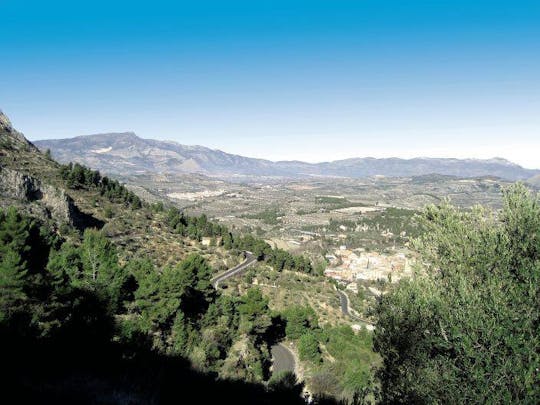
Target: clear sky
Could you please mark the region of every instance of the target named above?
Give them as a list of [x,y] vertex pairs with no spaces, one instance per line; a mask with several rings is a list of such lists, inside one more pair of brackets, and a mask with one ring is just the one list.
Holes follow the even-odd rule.
[[143,137],[174,140],[186,144],[200,144],[247,156],[314,161],[324,161],[356,156],[401,156],[504,157],[531,168],[540,168],[540,0],[437,0],[217,1],[62,1],[0,0],[0,106],[18,128],[33,140],[114,131],[133,131]]

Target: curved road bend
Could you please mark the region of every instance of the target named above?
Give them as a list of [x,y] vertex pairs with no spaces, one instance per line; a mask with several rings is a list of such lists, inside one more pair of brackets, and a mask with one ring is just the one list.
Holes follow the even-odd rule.
[[340,300],[340,304],[342,313],[347,316],[351,317],[349,310],[349,307],[348,298],[345,293],[344,294],[341,290],[337,290]]
[[287,347],[280,343],[271,346],[271,351],[273,363],[273,370],[272,372],[274,375],[285,371],[290,371],[294,373],[295,369],[295,360],[293,355]]
[[345,316],[347,316],[356,321],[364,324],[373,326],[376,325],[372,322],[365,320],[354,315],[350,313],[349,306],[349,301],[348,297],[345,293],[338,289],[337,291],[340,299],[340,304],[342,312]]
[[219,283],[224,281],[229,278],[240,273],[241,273],[253,264],[257,262],[257,258],[250,252],[245,251],[246,258],[243,262],[236,266],[218,275],[211,279],[212,284],[217,290]]
[[[280,343],[271,346],[271,352],[273,363],[273,372],[274,374],[286,371],[290,371],[294,373],[295,369],[295,358],[291,351],[287,347]],[[233,276],[241,273],[257,261],[256,257],[251,252],[245,251],[246,257],[245,261],[231,269],[227,270],[211,279],[213,286],[217,289],[220,282],[222,282]]]

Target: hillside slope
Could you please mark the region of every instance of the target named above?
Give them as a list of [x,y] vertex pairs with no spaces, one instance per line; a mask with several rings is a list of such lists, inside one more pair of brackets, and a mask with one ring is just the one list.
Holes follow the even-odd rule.
[[[61,172],[62,166],[41,152],[19,132],[14,129],[6,116],[0,111],[0,208],[15,207],[37,218],[50,222],[61,236],[69,238],[74,229],[81,231],[88,227],[99,228],[114,242],[121,247],[120,254],[123,258],[136,256],[151,258],[156,264],[177,263],[189,254],[195,252],[202,253],[216,269],[222,269],[234,264],[239,260],[217,247],[204,247],[196,241],[183,239],[165,225],[164,213],[156,212],[149,206],[144,205],[139,209],[130,208],[122,197],[112,198],[105,195],[99,188],[82,186],[69,187]],[[129,193],[126,189],[123,193]]]
[[[304,403],[301,395],[303,383],[298,383],[294,375],[279,376],[272,369],[271,347],[284,340],[298,347],[302,368],[310,373],[300,375],[313,393],[325,398],[325,403],[369,392],[371,367],[378,361],[371,348],[371,335],[366,331],[354,336],[348,320],[341,316],[333,285],[302,256],[295,256],[252,236],[229,232],[227,227],[207,220],[206,216],[190,217],[173,207],[146,203],[116,181],[77,164],[60,165],[14,130],[6,117],[0,115],[0,241],[0,266],[0,353],[10,374],[7,385],[21,403],[177,403],[183,397],[197,396],[199,403]],[[216,272],[232,267],[242,258],[241,251],[250,251],[261,263],[251,271],[264,276],[264,286],[252,280],[253,274],[227,284],[224,291],[214,288],[211,280]],[[309,332],[317,365],[307,358],[300,338]],[[332,385],[317,385],[318,377],[332,379]],[[356,339],[345,352],[341,339]],[[321,356],[318,341],[327,343]],[[272,279],[274,290],[267,289]],[[287,298],[287,307],[279,303]]]
[[[210,222],[204,217],[187,217],[175,208],[165,210],[161,204],[149,205],[114,180],[79,165],[61,165],[42,153],[11,126],[8,119],[2,113],[0,121],[0,356],[9,375],[0,385],[6,398],[16,398],[19,403],[150,404],[174,403],[196,396],[199,403],[277,403],[301,403],[301,385],[296,383],[284,389],[270,389],[261,383],[270,376],[269,348],[276,341],[268,300],[255,288],[242,295],[224,296],[212,286],[211,279],[215,272],[234,265],[245,243],[261,244],[252,237],[233,237],[226,228]],[[244,343],[241,353],[230,350],[237,341]],[[214,242],[206,246],[201,240],[210,236]]]

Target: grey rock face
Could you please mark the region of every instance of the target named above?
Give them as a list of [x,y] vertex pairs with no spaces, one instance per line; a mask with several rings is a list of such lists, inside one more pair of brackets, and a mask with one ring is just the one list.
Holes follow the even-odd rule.
[[16,200],[23,202],[36,202],[43,207],[49,216],[60,222],[65,222],[73,224],[76,220],[76,208],[73,201],[64,191],[49,185],[43,184],[38,180],[30,176],[21,173],[17,171],[5,168],[0,168],[0,196],[7,199]]
[[12,132],[13,129],[10,121],[8,117],[0,110],[0,130],[4,130],[8,132]]
[[0,110],[0,141],[6,141],[12,147],[16,149],[25,149],[34,151],[38,151],[37,147],[26,139],[23,134],[15,130],[12,125],[8,117]]

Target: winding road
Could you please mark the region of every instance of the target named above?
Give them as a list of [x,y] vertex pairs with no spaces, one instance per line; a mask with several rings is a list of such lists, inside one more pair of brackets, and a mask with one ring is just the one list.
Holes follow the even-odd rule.
[[347,294],[340,290],[337,290],[340,300],[340,304],[342,312],[344,315],[349,317],[355,321],[359,322],[365,325],[376,326],[373,322],[363,319],[351,313],[349,308],[350,308],[349,298],[348,298]]
[[348,298],[346,294],[339,290],[337,290],[338,294],[340,298],[340,304],[342,312],[345,315],[351,317],[351,315],[349,311],[349,303]]
[[246,258],[243,262],[236,266],[218,275],[211,279],[212,285],[217,289],[220,283],[233,276],[241,273],[245,270],[250,266],[257,262],[257,258],[249,251],[244,251]]
[[280,343],[271,346],[271,351],[273,363],[273,371],[272,371],[274,375],[285,371],[295,372],[295,359],[291,351],[287,347]]
[[[281,343],[271,346],[271,352],[273,364],[273,374],[275,374],[286,371],[295,372],[295,358],[291,350]],[[212,285],[217,289],[220,283],[244,271],[250,266],[257,262],[257,258],[249,251],[244,251],[246,257],[244,261],[238,265],[218,275],[211,279]]]

